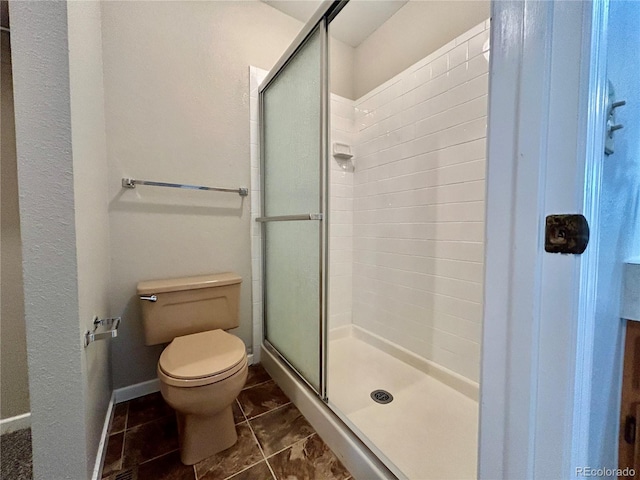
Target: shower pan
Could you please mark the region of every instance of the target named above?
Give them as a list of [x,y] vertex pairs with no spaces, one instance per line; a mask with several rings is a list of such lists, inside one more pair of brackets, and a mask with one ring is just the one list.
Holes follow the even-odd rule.
[[[333,426],[342,432],[333,449],[357,444],[375,475],[403,478],[475,478],[477,451],[479,347],[482,316],[482,291],[489,21],[484,20],[374,88],[346,99],[331,92],[330,72],[331,29],[352,4],[346,1],[324,2],[274,68],[259,82],[252,69],[253,135],[259,129],[259,169],[254,157],[254,221],[254,309],[261,318],[262,361],[276,380],[298,382],[292,397],[302,411],[314,401],[322,405]],[[349,163],[335,155],[331,145],[349,146]]]

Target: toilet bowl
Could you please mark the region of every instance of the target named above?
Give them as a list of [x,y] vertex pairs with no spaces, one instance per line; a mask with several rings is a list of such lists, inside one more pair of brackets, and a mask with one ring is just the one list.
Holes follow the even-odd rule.
[[244,343],[238,338],[221,330],[215,330],[178,337],[162,352],[157,369],[163,398],[176,411],[182,463],[190,465],[236,444],[237,436],[233,418],[232,405],[246,382],[248,367]]
[[233,418],[232,405],[246,382],[248,366],[244,341],[224,330],[238,327],[239,289],[241,278],[234,274],[222,274],[157,281],[139,282],[138,293],[141,297],[146,344],[151,345],[170,342],[163,351],[158,362],[157,370],[162,397],[176,412],[178,427],[181,462],[191,465],[230,447],[237,442],[237,434]]

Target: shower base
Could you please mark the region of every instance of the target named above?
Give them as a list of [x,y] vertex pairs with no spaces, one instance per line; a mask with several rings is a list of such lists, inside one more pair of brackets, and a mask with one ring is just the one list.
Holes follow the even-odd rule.
[[[476,479],[478,415],[478,402],[472,398],[474,391],[462,388],[467,395],[449,385],[469,387],[452,382],[448,385],[388,353],[366,341],[368,332],[350,329],[346,334],[334,335],[329,343],[328,397],[333,410],[399,478],[427,480],[432,479]],[[378,389],[387,390],[393,397],[393,402],[380,404],[371,399],[371,392]]]

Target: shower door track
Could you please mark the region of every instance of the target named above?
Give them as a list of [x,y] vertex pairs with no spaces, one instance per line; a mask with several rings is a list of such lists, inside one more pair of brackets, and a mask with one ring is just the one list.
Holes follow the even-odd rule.
[[322,396],[318,393],[316,388],[295,368],[279,351],[276,347],[269,342],[265,337],[263,340],[263,345],[265,349],[275,356],[287,367],[309,388],[326,404],[328,404],[328,399]]

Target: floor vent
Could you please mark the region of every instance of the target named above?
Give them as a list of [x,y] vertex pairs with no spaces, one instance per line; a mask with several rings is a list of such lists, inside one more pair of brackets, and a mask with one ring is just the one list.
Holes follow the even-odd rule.
[[374,390],[370,395],[373,400],[378,403],[383,404],[387,404],[393,401],[393,396],[388,392],[384,390],[380,389],[376,390]]
[[119,473],[115,476],[115,480],[135,480],[137,479],[137,475],[135,475],[134,469],[130,469]]

